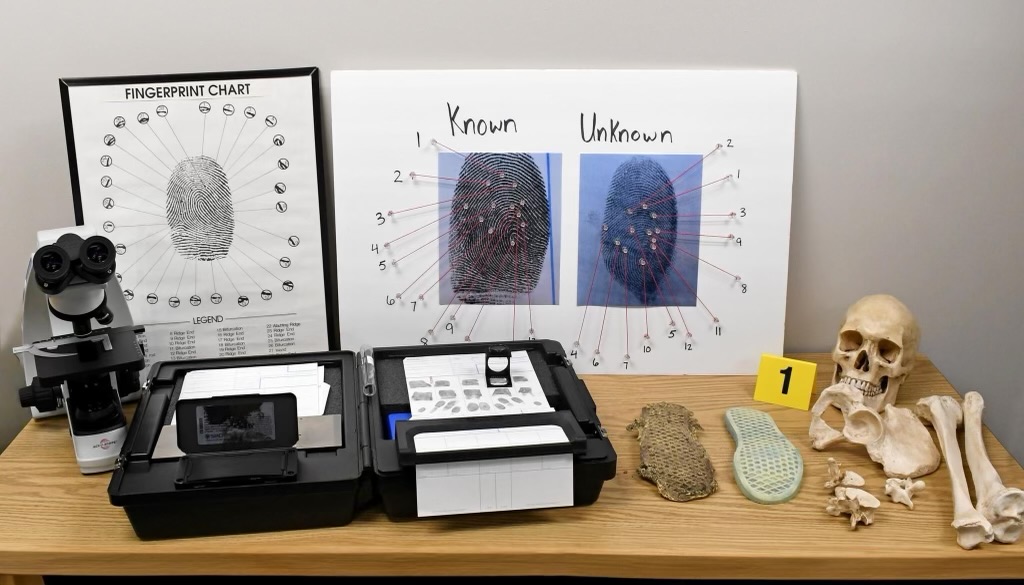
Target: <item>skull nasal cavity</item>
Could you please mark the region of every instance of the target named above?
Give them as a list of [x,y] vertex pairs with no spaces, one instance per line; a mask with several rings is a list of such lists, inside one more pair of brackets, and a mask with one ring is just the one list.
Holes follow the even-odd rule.
[[855,368],[866,372],[870,369],[870,365],[868,361],[868,357],[866,351],[861,351],[858,355],[854,366]]

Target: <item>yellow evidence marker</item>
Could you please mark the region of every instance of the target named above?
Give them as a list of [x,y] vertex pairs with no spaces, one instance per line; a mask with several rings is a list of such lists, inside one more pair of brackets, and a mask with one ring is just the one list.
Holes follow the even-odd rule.
[[808,411],[816,373],[816,363],[799,360],[768,354],[762,354],[757,376],[754,394],[755,400]]

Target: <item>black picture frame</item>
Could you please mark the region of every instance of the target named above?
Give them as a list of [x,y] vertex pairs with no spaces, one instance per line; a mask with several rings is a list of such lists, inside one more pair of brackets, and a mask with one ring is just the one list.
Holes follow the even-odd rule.
[[70,173],[75,219],[77,225],[85,225],[75,140],[75,131],[70,92],[71,88],[81,86],[224,81],[246,79],[266,79],[292,77],[310,77],[311,99],[316,162],[316,177],[318,183],[322,253],[329,350],[340,350],[340,341],[333,199],[329,194],[326,182],[320,74],[318,66],[306,67],[186,73],[82,77],[62,77],[58,80],[60,90]]

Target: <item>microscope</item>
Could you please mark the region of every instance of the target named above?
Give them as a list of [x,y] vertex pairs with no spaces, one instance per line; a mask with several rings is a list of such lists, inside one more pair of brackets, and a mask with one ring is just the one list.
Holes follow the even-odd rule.
[[23,345],[13,349],[23,368],[27,386],[18,390],[22,407],[31,408],[34,420],[66,413],[77,462],[83,474],[105,472],[114,469],[128,430],[121,400],[136,400],[141,394],[140,373],[145,367],[144,351],[139,338],[145,328],[134,325],[115,273],[116,250],[111,241],[88,227],[44,231],[37,233],[37,247],[28,266],[24,292]]

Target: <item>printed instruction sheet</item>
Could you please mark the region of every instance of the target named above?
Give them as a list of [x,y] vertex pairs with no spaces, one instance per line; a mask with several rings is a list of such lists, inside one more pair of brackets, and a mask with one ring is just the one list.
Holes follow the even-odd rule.
[[199,370],[187,372],[178,400],[257,394],[265,395],[291,393],[296,396],[298,417],[323,415],[330,389],[330,385],[324,381],[324,367],[312,362],[299,364]]
[[546,398],[536,373],[526,351],[514,351],[510,361],[511,387],[487,387],[485,353],[412,357],[403,359],[412,419],[427,419],[502,415],[553,411]]

